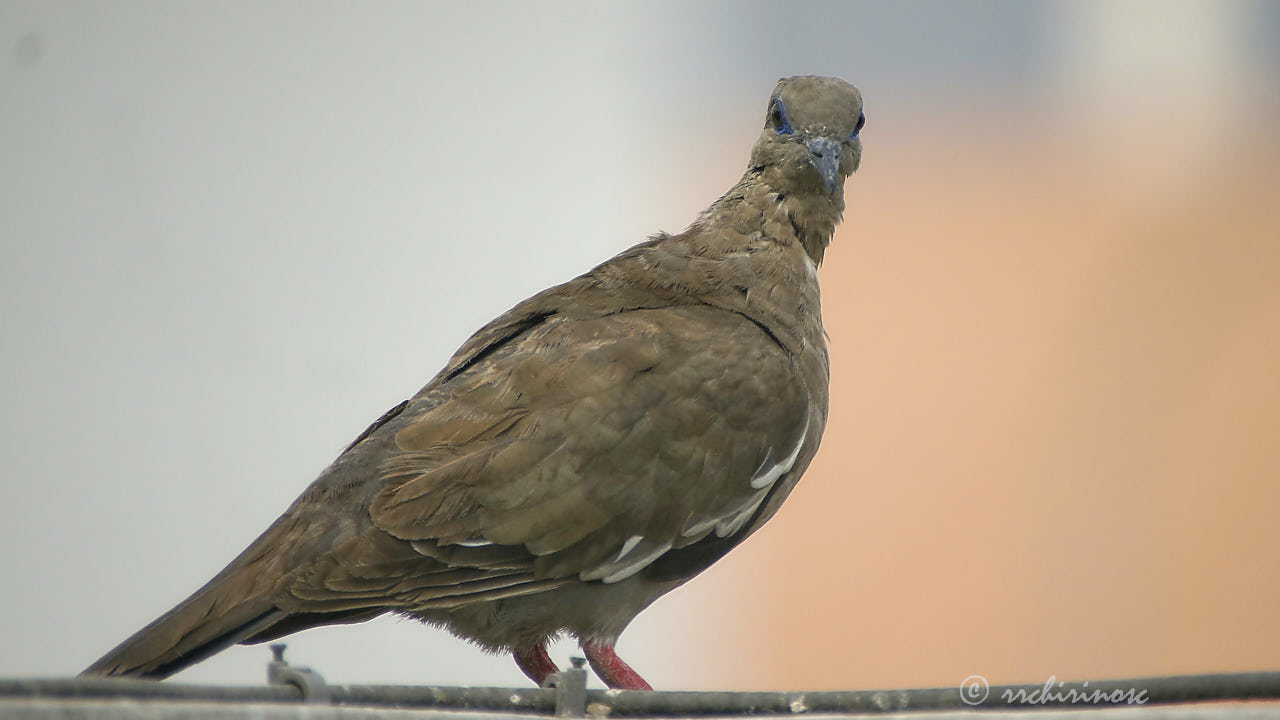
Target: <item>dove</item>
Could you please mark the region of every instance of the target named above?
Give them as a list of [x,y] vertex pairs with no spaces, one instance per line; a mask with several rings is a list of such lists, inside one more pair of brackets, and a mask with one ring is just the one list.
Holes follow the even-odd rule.
[[564,633],[577,639],[594,672],[612,689],[652,689],[614,650],[619,636],[637,614],[720,559],[774,516],[816,454],[828,414],[829,358],[821,316],[817,268],[844,212],[844,182],[859,167],[864,116],[861,93],[842,79],[802,76],[781,79],[772,92],[744,176],[679,234],[658,233],[580,276],[521,302],[471,336],[427,385],[378,419],[348,446],[260,537],[192,596],[108,652],[82,674],[162,679],[234,644],[261,643],[312,627],[364,621],[386,613],[417,619],[492,651],[511,653],[520,669],[539,686],[559,670],[545,647]]

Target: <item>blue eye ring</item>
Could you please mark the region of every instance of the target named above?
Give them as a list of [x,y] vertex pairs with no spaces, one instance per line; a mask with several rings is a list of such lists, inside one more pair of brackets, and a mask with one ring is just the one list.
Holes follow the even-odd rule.
[[863,128],[865,124],[865,115],[861,110],[855,124],[855,127],[849,137],[850,140],[858,138],[860,132]]
[[788,135],[793,134],[793,130],[789,124],[786,114],[785,107],[782,101],[779,97],[774,97],[770,103],[769,112],[769,120],[778,135]]

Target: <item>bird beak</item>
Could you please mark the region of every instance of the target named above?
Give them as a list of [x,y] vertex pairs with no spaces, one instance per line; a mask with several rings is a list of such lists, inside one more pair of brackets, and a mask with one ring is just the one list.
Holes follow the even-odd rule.
[[836,190],[838,179],[838,171],[842,147],[841,143],[825,137],[815,137],[805,141],[805,146],[811,154],[811,161],[818,172],[828,193],[832,194]]

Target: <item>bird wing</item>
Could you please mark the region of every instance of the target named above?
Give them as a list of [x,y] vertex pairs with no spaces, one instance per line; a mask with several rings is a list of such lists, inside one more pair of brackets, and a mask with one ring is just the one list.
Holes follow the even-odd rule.
[[289,589],[294,597],[329,610],[356,607],[376,596],[412,608],[443,607],[540,590],[580,580],[620,581],[646,568],[665,553],[708,539],[740,534],[773,487],[795,464],[802,447],[817,446],[809,437],[810,398],[791,355],[768,332],[743,315],[703,304],[622,310],[596,316],[531,312],[487,327],[494,337],[471,340],[443,373],[410,401],[399,420],[374,432],[394,432],[394,448],[380,464],[379,487],[368,504],[372,524],[297,577]]

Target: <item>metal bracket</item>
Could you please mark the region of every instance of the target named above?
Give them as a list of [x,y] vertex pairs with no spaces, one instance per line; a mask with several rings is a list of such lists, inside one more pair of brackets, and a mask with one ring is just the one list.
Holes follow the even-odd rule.
[[272,685],[292,685],[299,689],[303,703],[312,704],[329,704],[331,700],[330,689],[321,675],[310,668],[291,666],[284,659],[285,643],[269,645],[274,657],[267,667],[267,682]]
[[580,718],[586,716],[586,672],[584,668],[586,662],[585,658],[577,657],[570,657],[572,668],[555,673],[549,676],[546,681],[546,686],[554,688],[556,692],[555,714],[557,718]]

